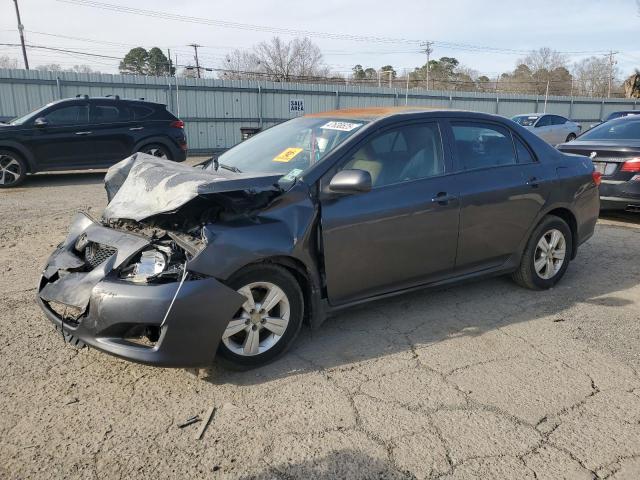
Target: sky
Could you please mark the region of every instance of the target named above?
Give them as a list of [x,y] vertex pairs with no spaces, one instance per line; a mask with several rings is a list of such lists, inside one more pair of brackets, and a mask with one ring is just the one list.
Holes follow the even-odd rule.
[[[391,63],[398,72],[425,64],[426,56],[421,50],[421,42],[434,41],[432,58],[455,57],[464,65],[492,78],[503,72],[512,70],[527,51],[547,46],[566,54],[571,63],[593,55],[602,55],[611,50],[618,52],[615,57],[622,77],[640,67],[640,44],[637,40],[640,29],[640,8],[637,0],[412,0],[375,1],[347,0],[285,1],[263,0],[139,0],[132,2],[121,0],[18,0],[28,44],[46,46],[121,58],[130,48],[157,46],[178,56],[178,64],[193,63],[193,51],[188,45],[195,42],[203,46],[199,50],[201,66],[220,68],[224,63],[224,55],[235,48],[248,48],[277,34],[288,41],[296,36],[291,30],[314,32],[310,37],[322,50],[325,62],[334,71],[346,74],[356,64],[377,68]],[[118,60],[33,49],[28,50],[31,66],[56,62],[65,68],[84,63],[105,73],[117,73]],[[19,43],[13,0],[1,0],[0,5],[0,43]],[[188,22],[166,19],[164,13],[211,20],[215,22]],[[0,45],[0,55],[21,59],[20,48]],[[127,12],[127,7],[160,12],[164,18]],[[230,28],[216,21],[231,22],[259,27]],[[107,9],[87,6],[106,3],[117,7]]]

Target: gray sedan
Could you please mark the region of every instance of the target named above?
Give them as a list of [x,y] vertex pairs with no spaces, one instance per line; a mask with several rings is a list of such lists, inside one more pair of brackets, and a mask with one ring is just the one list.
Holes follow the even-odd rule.
[[566,118],[558,115],[533,113],[514,116],[512,120],[529,130],[552,145],[569,142],[575,139],[581,132],[581,125]]
[[334,111],[300,117],[274,126],[195,168],[139,153],[111,167],[105,178],[109,203],[100,219],[77,213],[67,236],[48,260],[38,287],[38,301],[46,315],[72,345],[85,344],[126,359],[161,366],[206,366],[216,359],[235,368],[255,367],[274,359],[292,344],[304,321],[316,329],[327,316],[351,305],[425,287],[438,287],[493,275],[510,274],[519,285],[537,290],[552,288],[563,276],[581,244],[593,234],[599,211],[598,185],[600,176],[589,157],[563,154],[522,127],[503,118],[482,113],[379,108]]

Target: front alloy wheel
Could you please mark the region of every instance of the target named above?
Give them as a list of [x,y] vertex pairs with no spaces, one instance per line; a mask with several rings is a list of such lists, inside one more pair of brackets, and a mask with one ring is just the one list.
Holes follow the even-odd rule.
[[253,282],[241,288],[237,291],[248,299],[226,328],[222,338],[223,344],[233,353],[243,356],[251,356],[267,352],[281,339],[285,332],[289,323],[290,313],[290,303],[285,293],[275,284],[268,282]]
[[247,299],[224,329],[218,349],[218,361],[231,368],[242,369],[260,366],[269,362],[285,351],[292,343],[300,330],[304,314],[304,301],[300,285],[292,273],[285,268],[274,264],[260,264],[248,266],[235,274],[225,283]]
[[26,169],[23,161],[16,156],[7,152],[0,152],[0,188],[5,188],[19,185],[24,180],[26,173]]

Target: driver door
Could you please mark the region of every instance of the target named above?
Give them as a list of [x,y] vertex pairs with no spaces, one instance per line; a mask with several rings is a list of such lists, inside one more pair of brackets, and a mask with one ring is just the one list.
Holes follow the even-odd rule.
[[[451,160],[448,150],[444,149],[438,122],[422,122],[396,126],[370,136],[353,149],[336,169],[332,170],[321,183],[321,224],[324,261],[329,301],[336,305],[439,280],[452,274],[456,256],[459,214],[456,185],[451,174]],[[327,188],[334,173],[343,169],[358,169],[368,171],[372,179],[372,190],[366,193],[334,194]]]

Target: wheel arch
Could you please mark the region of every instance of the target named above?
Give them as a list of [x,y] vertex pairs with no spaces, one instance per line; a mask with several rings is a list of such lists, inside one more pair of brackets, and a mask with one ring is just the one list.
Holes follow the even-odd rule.
[[28,150],[19,144],[12,142],[0,142],[0,150],[5,150],[10,151],[20,156],[27,164],[28,173],[34,173],[38,171],[37,164],[34,157],[30,154]]
[[303,294],[304,306],[304,316],[303,321],[312,327],[317,327],[324,321],[325,316],[321,301],[320,288],[316,285],[312,274],[304,263],[300,260],[294,257],[283,255],[275,255],[277,256],[266,257],[254,262],[245,265],[236,272],[240,272],[246,268],[261,265],[276,265],[285,269],[292,274],[300,286]]
[[134,146],[132,154],[133,153],[139,152],[142,147],[152,144],[159,144],[163,146],[169,150],[171,154],[175,156],[174,150],[175,146],[171,144],[171,140],[165,137],[161,136],[151,136],[138,141]]
[[563,207],[556,207],[545,213],[540,219],[538,223],[546,216],[551,215],[556,216],[562,219],[566,222],[570,229],[572,234],[572,248],[571,259],[573,260],[577,254],[578,244],[578,229],[577,220],[575,215],[570,209]]

